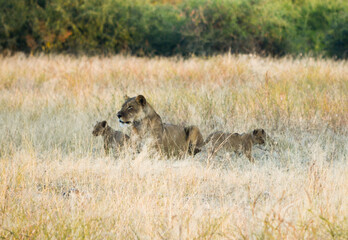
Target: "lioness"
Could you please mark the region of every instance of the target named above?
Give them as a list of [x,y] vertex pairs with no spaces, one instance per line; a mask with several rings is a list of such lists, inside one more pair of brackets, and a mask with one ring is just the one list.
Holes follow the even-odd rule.
[[122,147],[127,140],[128,142],[129,136],[119,131],[116,131],[107,124],[107,121],[103,120],[105,121],[97,122],[94,128],[92,134],[95,136],[99,136],[99,135],[103,136],[104,140],[104,149],[106,154],[109,154],[110,149],[113,149]]
[[142,141],[146,138],[152,138],[158,150],[162,151],[168,155],[181,155],[187,153],[193,155],[199,152],[204,143],[202,135],[196,126],[185,127],[176,125],[163,123],[161,118],[147,101],[143,95],[137,95],[139,96],[130,98],[125,95],[125,101],[117,115],[121,123],[131,124],[132,128],[132,133]]
[[240,152],[240,151],[246,155],[250,161],[250,162],[254,162],[254,160],[251,153],[253,145],[260,144],[265,144],[266,140],[269,139],[266,133],[263,129],[256,129],[251,132],[246,134],[230,133],[226,133],[219,131],[211,134],[206,138],[205,144],[211,144],[211,153],[214,154],[221,149],[223,149],[227,151]]

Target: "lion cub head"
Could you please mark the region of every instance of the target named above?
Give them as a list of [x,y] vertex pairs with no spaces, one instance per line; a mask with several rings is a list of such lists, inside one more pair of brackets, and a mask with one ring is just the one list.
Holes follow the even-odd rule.
[[265,144],[267,136],[265,131],[263,130],[265,129],[255,129],[254,131],[253,129],[252,135],[252,139],[254,144],[261,144],[259,145]]
[[97,122],[95,126],[94,127],[92,134],[95,136],[98,136],[103,135],[104,132],[107,126],[107,121],[100,121],[102,122]]
[[145,111],[143,110],[147,107],[147,102],[144,96],[143,95],[139,95],[136,97],[129,98],[128,96],[123,97],[126,99],[121,109],[117,114],[117,116],[119,120],[119,122],[127,124],[133,123],[133,122],[142,120],[145,116]]

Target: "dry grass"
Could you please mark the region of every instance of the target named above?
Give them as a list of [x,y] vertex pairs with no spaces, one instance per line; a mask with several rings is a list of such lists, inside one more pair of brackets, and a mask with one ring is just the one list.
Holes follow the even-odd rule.
[[[253,56],[219,56],[207,59],[151,59],[117,56],[108,58],[88,57],[49,56],[27,57],[17,55],[0,59],[0,238],[35,239],[223,239],[348,239],[348,63],[344,61],[318,60],[306,58],[301,60],[261,58]],[[245,157],[223,155],[208,162],[205,154],[179,160],[163,158],[144,151],[139,154],[127,152],[118,160],[104,157],[102,139],[94,138],[91,133],[95,121],[105,119],[115,128],[119,129],[115,114],[120,107],[125,93],[131,95],[144,94],[166,122],[198,125],[205,137],[214,130],[244,132],[261,126],[280,143],[276,149],[255,149],[256,165],[250,164]],[[71,188],[78,188],[80,193],[62,197]]]

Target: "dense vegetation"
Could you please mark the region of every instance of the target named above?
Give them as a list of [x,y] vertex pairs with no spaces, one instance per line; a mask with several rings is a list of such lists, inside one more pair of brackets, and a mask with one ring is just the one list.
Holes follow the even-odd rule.
[[6,50],[32,52],[57,52],[94,54],[107,53],[129,53],[139,55],[157,55],[168,56],[177,54],[186,56],[191,54],[208,55],[230,51],[236,53],[254,53],[279,56],[286,54],[306,54],[344,58],[348,57],[348,1],[342,0],[198,0],[164,0],[160,1],[136,0],[20,0],[12,1],[0,0],[0,51]]

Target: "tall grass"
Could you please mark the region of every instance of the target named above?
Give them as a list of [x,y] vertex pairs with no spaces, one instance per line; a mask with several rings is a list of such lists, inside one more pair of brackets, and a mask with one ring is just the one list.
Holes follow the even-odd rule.
[[[48,238],[93,239],[327,239],[346,239],[348,235],[348,167],[347,162],[348,150],[348,65],[346,61],[283,58],[279,59],[262,58],[251,55],[228,55],[204,58],[139,58],[126,56],[100,57],[73,57],[58,55],[28,57],[18,54],[11,57],[0,57],[0,237],[7,239],[44,239]],[[226,154],[210,159],[204,151],[193,158],[168,159],[145,150],[138,154],[126,150],[118,160],[104,156],[102,140],[92,136],[91,131],[96,121],[105,119],[115,128],[127,132],[128,128],[119,128],[115,114],[122,104],[124,94],[132,95],[143,94],[166,122],[197,125],[205,137],[214,130],[243,132],[262,127],[279,143],[277,147],[254,148],[256,163],[252,165],[245,157]],[[81,192],[62,196],[73,187]]]

